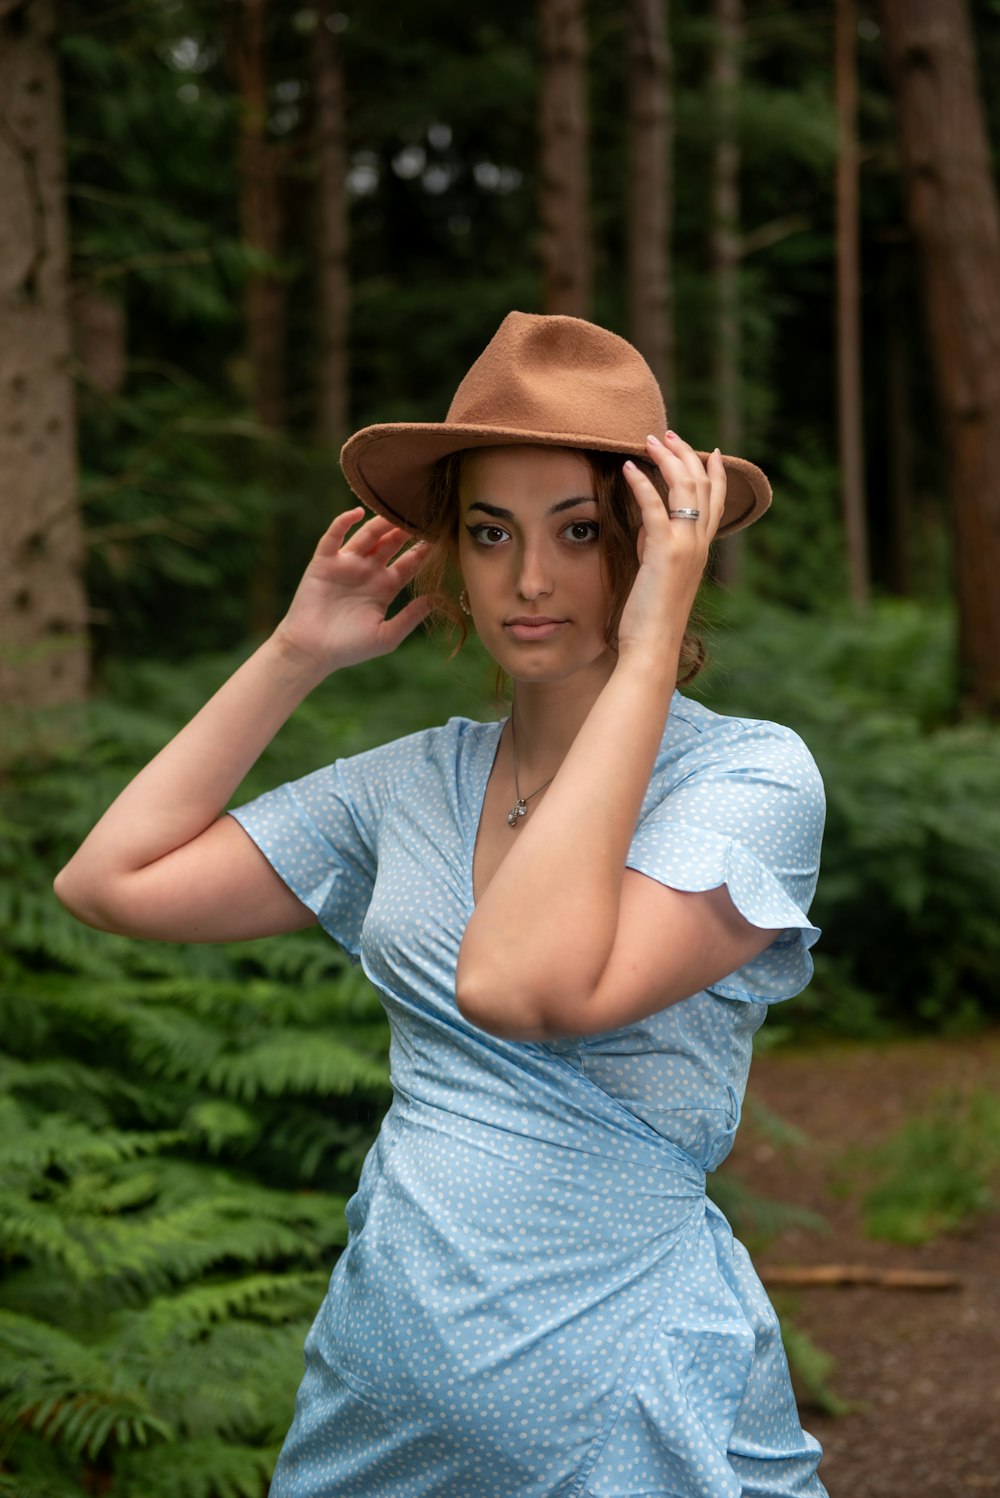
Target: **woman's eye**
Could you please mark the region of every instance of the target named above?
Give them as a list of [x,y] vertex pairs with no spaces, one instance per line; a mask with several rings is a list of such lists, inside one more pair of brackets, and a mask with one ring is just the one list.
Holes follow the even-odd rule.
[[501,527],[495,524],[482,524],[466,528],[473,539],[484,546],[491,547],[499,544],[508,538],[508,533]]
[[599,533],[599,525],[597,521],[573,521],[566,529],[565,533],[574,544],[581,544],[597,540]]

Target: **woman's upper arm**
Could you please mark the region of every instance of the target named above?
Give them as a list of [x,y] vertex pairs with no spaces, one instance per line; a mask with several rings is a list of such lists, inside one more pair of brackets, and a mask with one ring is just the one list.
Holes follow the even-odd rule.
[[[706,988],[736,999],[764,1003],[785,999],[803,990],[813,970],[809,950],[820,934],[807,915],[817,878],[824,809],[822,783],[808,750],[795,735],[765,723],[733,740],[737,752],[697,768],[656,803],[637,829],[623,878],[616,938],[597,988],[581,1006],[586,1034],[623,1026]],[[580,1032],[579,1023],[561,1002],[553,1024],[562,1033]]]
[[72,861],[55,881],[56,894],[73,914],[88,924],[117,934],[167,941],[214,942],[241,940],[301,929],[315,923],[316,917],[283,881],[248,834],[232,816],[222,815],[196,838],[162,858],[103,887],[97,897],[88,889],[86,878],[74,872]]
[[780,933],[778,929],[755,927],[736,907],[725,885],[696,893],[672,889],[630,868],[624,874],[617,938],[599,984],[585,1004],[574,1005],[568,994],[564,1012],[552,1017],[560,1033],[597,1033],[635,1023],[656,1011],[714,985],[763,952]]

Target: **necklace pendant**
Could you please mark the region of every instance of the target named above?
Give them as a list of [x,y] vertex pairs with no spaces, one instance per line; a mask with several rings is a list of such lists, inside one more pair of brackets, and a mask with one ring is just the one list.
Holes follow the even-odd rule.
[[524,798],[518,798],[515,804],[508,813],[507,818],[508,823],[511,828],[516,828],[518,824],[519,819],[526,815],[526,802]]

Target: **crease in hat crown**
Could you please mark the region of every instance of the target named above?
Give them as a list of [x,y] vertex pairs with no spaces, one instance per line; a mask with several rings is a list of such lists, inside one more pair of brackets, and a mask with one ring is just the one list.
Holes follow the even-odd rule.
[[[440,458],[467,448],[501,445],[555,445],[646,456],[646,435],[664,433],[668,421],[662,393],[649,365],[636,348],[615,333],[573,316],[510,312],[497,332],[460,382],[443,423],[383,423],[361,429],[344,444],[340,461],[351,488],[368,506],[416,534],[427,527],[433,467]],[[726,510],[719,534],[742,528],[763,513],[770,501],[771,489],[761,470],[745,460],[723,455],[728,481]]]

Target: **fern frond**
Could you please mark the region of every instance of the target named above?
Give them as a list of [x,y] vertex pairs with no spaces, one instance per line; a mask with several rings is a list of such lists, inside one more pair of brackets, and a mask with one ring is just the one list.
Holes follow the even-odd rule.
[[209,1084],[232,1096],[251,1101],[262,1095],[274,1097],[289,1093],[345,1094],[359,1087],[382,1090],[388,1089],[388,1072],[383,1063],[330,1036],[313,1034],[305,1045],[302,1032],[290,1030],[271,1034],[259,1044],[240,1053],[219,1056],[206,1068],[205,1077]]
[[235,1317],[258,1319],[274,1324],[302,1318],[313,1313],[322,1296],[328,1277],[324,1270],[292,1273],[253,1274],[218,1282],[201,1284],[174,1295],[158,1297],[140,1311],[134,1313],[133,1324],[143,1338],[147,1335],[154,1340],[198,1333],[208,1325],[228,1321]]
[[212,1099],[195,1104],[185,1115],[184,1124],[189,1136],[195,1140],[201,1140],[211,1154],[217,1154],[227,1147],[245,1150],[257,1142],[261,1132],[261,1121],[247,1109],[227,1100]]
[[182,1460],[165,1461],[161,1452],[129,1452],[116,1465],[116,1492],[122,1498],[260,1498],[270,1480],[280,1447],[277,1443],[269,1447],[256,1447],[208,1438],[199,1440],[189,1438],[184,1441]]
[[53,1447],[29,1431],[5,1432],[6,1439],[0,1445],[0,1459],[4,1463],[0,1474],[0,1498],[86,1498],[79,1474],[79,1465],[63,1451]]
[[111,1122],[110,1105],[117,1091],[113,1075],[105,1068],[94,1067],[69,1058],[59,1057],[24,1060],[5,1055],[0,1058],[0,1094],[13,1094],[99,1126]]
[[91,1258],[75,1233],[50,1202],[37,1202],[27,1195],[7,1189],[0,1198],[0,1250],[9,1260],[28,1259],[59,1268],[81,1285],[94,1276]]
[[187,1137],[181,1130],[145,1131],[96,1130],[62,1114],[51,1113],[33,1128],[12,1132],[6,1125],[5,1110],[0,1110],[0,1175],[8,1178],[28,1174],[40,1175],[54,1169],[68,1177],[87,1167],[106,1167],[144,1155],[158,1154],[185,1142]]
[[0,1312],[0,1348],[6,1356],[0,1367],[0,1427],[25,1426],[52,1444],[61,1444],[74,1455],[86,1454],[93,1459],[113,1437],[117,1445],[145,1444],[154,1439],[173,1440],[174,1429],[151,1410],[144,1390],[121,1365],[109,1365],[97,1350],[86,1347],[57,1329],[7,1310]]
[[315,1198],[240,1183],[230,1176],[191,1166],[178,1173],[192,1184],[189,1199],[175,1205],[165,1193],[152,1210],[102,1222],[82,1223],[79,1228],[81,1242],[87,1251],[87,1274],[145,1295],[166,1291],[170,1286],[187,1283],[217,1266],[231,1263],[249,1268],[320,1261],[330,1248],[345,1241],[346,1227],[343,1216],[343,1199],[326,1195]]
[[253,1322],[234,1321],[204,1328],[200,1333],[153,1343],[133,1340],[127,1324],[119,1345],[155,1408],[165,1414],[183,1437],[219,1436],[263,1444],[279,1439],[289,1424],[302,1368],[302,1346],[311,1317],[307,1317],[275,1328]]
[[65,971],[100,978],[114,979],[121,973],[114,944],[125,939],[111,937],[79,923],[56,900],[49,889],[40,889],[20,880],[0,881],[0,927],[3,931],[5,946],[14,953],[23,954],[34,963],[43,956],[54,966]]
[[282,1107],[266,1131],[268,1145],[278,1158],[295,1162],[299,1179],[306,1181],[314,1180],[324,1165],[330,1163],[352,1181],[356,1179],[365,1155],[371,1146],[372,1128],[369,1122],[345,1121],[337,1117],[290,1103]]

